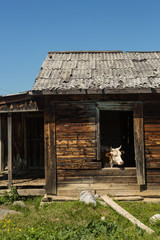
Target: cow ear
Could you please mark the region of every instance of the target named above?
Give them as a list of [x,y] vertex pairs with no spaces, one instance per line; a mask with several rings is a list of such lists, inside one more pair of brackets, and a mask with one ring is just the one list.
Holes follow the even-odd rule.
[[106,157],[110,157],[111,155],[111,153],[109,152],[105,154]]
[[110,153],[112,150],[112,145],[110,148]]
[[125,151],[122,150],[121,153],[122,155],[125,154]]

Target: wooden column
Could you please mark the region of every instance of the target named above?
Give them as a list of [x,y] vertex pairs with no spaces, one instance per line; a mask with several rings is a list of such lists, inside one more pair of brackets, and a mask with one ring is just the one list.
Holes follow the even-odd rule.
[[144,140],[143,117],[143,103],[135,103],[134,106],[134,141],[135,155],[136,167],[137,177],[137,181],[139,185],[145,185],[146,181],[145,180],[145,167],[144,150]]
[[96,107],[96,137],[97,151],[97,160],[100,160],[100,116],[98,107]]
[[55,113],[55,103],[54,105],[46,107],[44,113],[44,137],[45,145],[44,143],[45,151],[45,175],[46,189],[46,193],[49,194],[55,194],[57,193],[57,189],[56,162],[56,132]]
[[2,131],[2,118],[0,114],[0,172],[4,170],[4,155],[3,146]]
[[7,123],[8,127],[8,188],[11,189],[12,185],[12,115],[10,114],[8,114],[7,121],[8,125]]
[[26,169],[28,167],[27,164],[28,163],[27,158],[27,131],[26,126],[27,128],[26,123],[26,114],[25,116],[23,112],[22,115],[23,113],[22,118],[23,125],[24,137],[24,164]]

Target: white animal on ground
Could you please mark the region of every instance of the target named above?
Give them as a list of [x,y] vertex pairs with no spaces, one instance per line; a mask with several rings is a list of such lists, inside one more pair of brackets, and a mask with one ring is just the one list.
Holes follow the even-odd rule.
[[109,157],[109,163],[111,167],[112,168],[114,164],[119,165],[123,165],[124,163],[121,157],[122,154],[124,154],[124,151],[120,151],[120,150],[122,146],[118,147],[120,148],[112,148],[111,146],[110,150],[111,151],[104,156]]
[[81,192],[80,195],[80,202],[85,202],[87,204],[92,203],[95,207],[96,205],[96,199],[98,196],[96,193],[94,197],[92,194],[92,193],[86,190],[85,190]]

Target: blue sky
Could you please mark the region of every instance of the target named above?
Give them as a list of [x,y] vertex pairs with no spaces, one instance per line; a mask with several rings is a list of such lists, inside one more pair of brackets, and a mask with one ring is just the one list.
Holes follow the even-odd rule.
[[30,90],[39,71],[42,63],[47,55],[47,51],[101,50],[143,51],[156,51],[160,50],[160,0],[108,0],[17,0],[0,0],[0,95],[10,94]]

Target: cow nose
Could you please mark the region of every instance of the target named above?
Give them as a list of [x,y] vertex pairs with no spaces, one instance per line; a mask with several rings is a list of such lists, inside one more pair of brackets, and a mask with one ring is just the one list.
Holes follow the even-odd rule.
[[120,164],[123,165],[124,163],[125,162],[121,161]]

